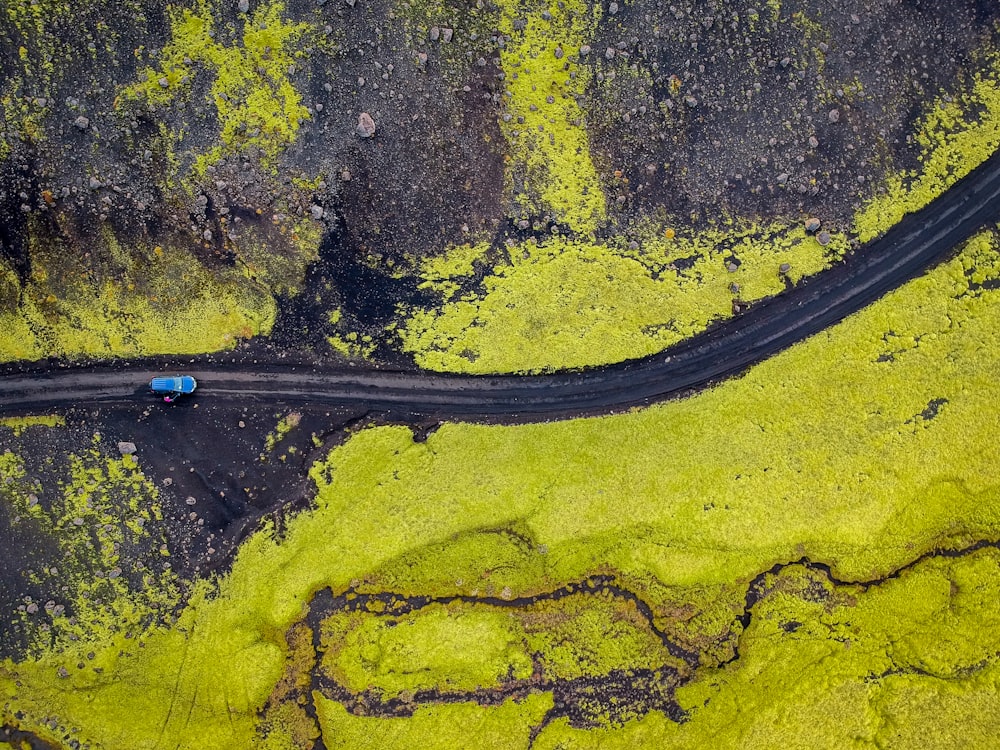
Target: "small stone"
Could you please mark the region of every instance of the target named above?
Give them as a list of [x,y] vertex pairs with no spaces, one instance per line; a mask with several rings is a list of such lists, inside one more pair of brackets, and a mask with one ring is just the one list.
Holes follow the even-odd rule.
[[[316,103],[315,106],[315,111],[320,112],[324,109],[324,105],[321,103]],[[359,79],[363,82],[364,79]]]
[[[342,181],[346,182],[350,182],[352,178],[352,173],[346,168],[342,170],[340,176]],[[242,420],[240,424],[241,427],[245,426]]]
[[548,95],[546,98],[546,102],[549,104],[553,104],[555,100],[553,95]]
[[791,62],[791,61],[790,57],[784,57],[780,62],[781,67],[784,68],[788,67],[788,66]]
[[827,43],[823,42],[819,42],[818,47],[820,51],[820,52],[825,53],[829,51],[829,46]]
[[730,292],[734,294],[738,294],[740,291],[740,285],[734,282],[730,284],[729,288]]
[[362,112],[359,116],[356,132],[361,138],[369,138],[373,137],[376,131],[376,126],[374,121],[370,114],[366,112]]
[[196,498],[192,496],[188,496],[185,501],[187,505],[192,506],[196,504]]
[[556,59],[560,59],[563,57],[564,53],[563,48],[562,50],[561,46],[557,46],[554,51],[554,55]]
[[732,262],[728,263],[727,268],[728,272],[732,273],[737,271],[739,267],[735,262]]
[[164,77],[159,77],[158,82],[161,87],[165,88],[169,87],[169,82],[168,78],[164,76]]
[[57,671],[58,677],[63,678],[68,678],[69,674],[65,667],[59,667]]
[[310,207],[310,211],[313,219],[317,221],[322,219],[324,214],[324,209],[320,206],[313,203]]
[[351,8],[355,7],[356,3],[356,0],[345,0],[346,4]]
[[88,118],[81,115],[76,118],[73,122],[74,126],[81,130],[86,130],[89,126],[90,122]]
[[805,228],[807,232],[815,232],[820,229],[821,223],[820,219],[813,217],[809,217],[805,222]]
[[80,526],[84,525],[84,520],[83,518],[78,516],[78,517],[73,518],[72,521],[73,525]]
[[249,8],[249,0],[238,0],[237,8],[239,12],[244,14],[248,12]]
[[612,47],[607,47],[606,49],[605,56],[607,60],[612,60],[616,53],[615,49]]
[[782,263],[779,267],[779,273],[784,274],[788,273],[791,268],[790,264],[786,262],[787,263]]
[[203,240],[207,241],[211,241],[213,237],[213,232],[209,229],[205,229],[202,234]]
[[166,487],[172,486],[173,482],[173,478],[167,477],[162,480],[162,485]]
[[438,41],[441,35],[441,31],[439,27],[433,26],[429,31],[429,37],[431,41]]
[[635,251],[639,250],[640,249],[640,245],[637,241],[633,240],[631,240],[628,246],[630,250]]
[[116,567],[110,570],[108,574],[108,578],[113,579],[120,577],[122,573],[122,569],[120,567]]
[[830,243],[831,239],[831,235],[826,231],[822,231],[817,234],[817,240],[821,246],[826,246]]
[[590,54],[592,48],[588,45],[582,45],[579,50],[579,54],[582,56],[586,56]]
[[454,32],[452,28],[445,27],[441,29],[441,41],[445,43],[450,43],[452,40]]
[[428,58],[427,54],[423,52],[418,52],[416,56],[416,60],[418,67],[423,68],[426,66]]
[[479,57],[476,62],[477,66],[480,67],[485,67],[487,63],[486,59],[482,57]]
[[861,20],[859,16],[856,14],[851,14],[850,17],[851,22],[856,25],[860,24]]
[[36,614],[39,610],[37,603],[32,602],[27,605],[26,610],[28,614]]
[[239,429],[240,427],[241,429],[246,427],[246,424],[244,420],[239,420],[238,425]]
[[34,99],[35,105],[39,107],[45,107],[49,101],[44,97],[38,97]]
[[616,15],[619,9],[618,2],[611,2],[608,9],[611,16]]
[[28,504],[29,508],[37,505],[39,501],[37,495],[33,494],[28,494]]
[[685,102],[688,107],[693,108],[697,106],[698,100],[693,96],[689,95],[685,97]]
[[119,451],[121,455],[130,455],[136,453],[136,445],[132,442],[119,442],[117,446]]
[[818,139],[814,136],[809,136],[808,143],[810,147],[814,149],[818,147],[819,143]]
[[782,173],[777,176],[777,181],[779,185],[783,185],[787,183],[789,176],[787,173]]
[[828,119],[830,123],[837,123],[840,118],[840,113],[838,109],[832,109],[828,114]]

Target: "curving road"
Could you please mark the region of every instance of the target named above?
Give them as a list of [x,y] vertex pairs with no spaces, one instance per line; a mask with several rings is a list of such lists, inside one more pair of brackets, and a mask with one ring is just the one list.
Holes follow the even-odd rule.
[[[948,256],[953,249],[986,225],[1000,221],[1000,151],[925,208],[906,217],[882,237],[868,244],[841,263],[792,289],[657,355],[601,368],[543,375],[467,376],[421,373],[321,369],[307,365],[278,366],[261,371],[243,366],[216,366],[203,357],[184,370],[199,379],[198,401],[260,401],[343,406],[413,418],[446,418],[472,420],[530,421],[571,415],[605,413],[682,395],[734,374],[845,318]],[[129,403],[148,398],[144,386],[152,376],[165,372],[150,359],[109,366],[75,367],[0,377],[0,412],[15,413],[93,403]]]

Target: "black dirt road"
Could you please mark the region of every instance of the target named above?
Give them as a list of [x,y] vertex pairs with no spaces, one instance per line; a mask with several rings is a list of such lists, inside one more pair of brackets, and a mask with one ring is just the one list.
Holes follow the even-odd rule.
[[[1000,151],[925,208],[906,217],[882,237],[866,245],[843,262],[792,289],[663,352],[647,358],[589,370],[540,375],[462,376],[426,373],[324,369],[309,365],[286,365],[259,371],[247,366],[213,366],[206,358],[198,359],[186,371],[199,379],[198,401],[220,400],[348,406],[410,419],[431,418],[502,421],[530,421],[574,415],[604,413],[684,395],[736,373],[845,318],[934,265],[981,228],[1000,220]],[[21,373],[0,378],[0,412],[10,414],[93,403],[127,403],[150,398],[143,387],[153,375],[164,372],[149,359],[104,366],[82,366]]]

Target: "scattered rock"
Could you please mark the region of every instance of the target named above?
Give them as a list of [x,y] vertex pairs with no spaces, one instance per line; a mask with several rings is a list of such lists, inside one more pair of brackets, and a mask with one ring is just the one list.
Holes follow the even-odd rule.
[[32,602],[27,605],[26,610],[28,614],[36,614],[39,610],[37,603]]
[[59,667],[57,671],[57,676],[64,679],[68,678],[69,674],[65,667]]
[[90,123],[89,118],[81,115],[76,118],[73,122],[74,126],[81,130],[86,130],[89,126]]
[[790,271],[791,267],[789,263],[785,262],[779,266],[779,273],[784,274],[788,273]]
[[313,219],[317,221],[322,219],[324,214],[324,209],[320,206],[313,203],[310,207],[310,211]]
[[163,88],[165,88],[169,87],[169,82],[168,78],[164,76],[165,77],[160,77],[158,80],[159,85]]
[[34,101],[35,105],[39,107],[44,107],[48,104],[48,100],[44,97],[37,97]]
[[[346,168],[342,170],[340,176],[342,181],[346,182],[350,182],[352,178],[352,173]],[[241,422],[240,425],[242,427],[245,425]]]
[[453,37],[453,33],[454,33],[452,28],[445,27],[441,29],[441,41],[445,43],[450,43]]
[[782,173],[777,176],[777,181],[779,185],[783,185],[787,183],[789,176],[787,173]]
[[687,106],[693,108],[697,106],[698,100],[693,96],[689,95],[685,97],[685,102]]
[[165,477],[162,481],[162,485],[166,487],[172,486],[173,482],[173,479],[169,477]]
[[554,55],[556,59],[560,59],[564,56],[564,52],[561,46],[557,46],[554,51]]
[[133,455],[136,451],[136,445],[132,442],[123,442],[118,443],[117,447],[121,455]]
[[617,14],[619,7],[617,2],[610,2],[608,10],[609,14],[613,16]]
[[731,262],[727,264],[727,268],[728,272],[732,273],[737,271],[739,267],[735,262]]
[[187,505],[191,506],[195,505],[197,501],[195,497],[191,496],[188,496],[185,501]]
[[366,112],[362,112],[359,116],[356,132],[361,138],[369,138],[373,137],[376,131],[376,125],[370,114]]
[[72,520],[73,525],[77,526],[81,526],[85,523],[83,518],[78,516],[79,517],[74,517]]
[[729,287],[730,292],[734,294],[738,294],[741,288],[739,284],[732,282]]
[[239,420],[238,425],[241,429],[246,427],[246,424],[244,420]]
[[831,240],[831,235],[826,231],[818,232],[817,239],[820,245],[825,246],[829,244]]
[[248,12],[249,8],[249,0],[238,0],[237,7],[239,12],[244,14]]
[[612,60],[616,53],[614,47],[607,47],[606,49],[605,56],[607,60]]
[[840,113],[838,109],[832,109],[828,114],[828,119],[830,123],[837,123],[840,118]]
[[591,47],[585,44],[580,47],[579,52],[580,56],[585,56],[589,55],[591,51]]
[[438,41],[441,35],[441,31],[439,27],[433,26],[429,31],[429,37],[431,41]]
[[814,136],[809,136],[808,143],[810,147],[814,149],[818,147],[819,143],[818,139]]
[[816,232],[821,227],[821,222],[818,218],[810,217],[805,222],[805,228],[807,232]]
[[418,52],[416,56],[416,63],[419,68],[424,69],[426,66],[428,59],[427,53],[422,52]]

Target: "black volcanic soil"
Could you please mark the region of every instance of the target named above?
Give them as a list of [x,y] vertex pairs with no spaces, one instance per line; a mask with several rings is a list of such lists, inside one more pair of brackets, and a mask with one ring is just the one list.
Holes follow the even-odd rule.
[[[280,347],[323,347],[329,309],[344,307],[346,330],[379,330],[397,303],[414,301],[415,283],[397,268],[469,237],[503,238],[511,233],[503,192],[505,146],[498,125],[504,83],[496,62],[505,38],[496,31],[500,11],[494,3],[293,0],[286,5],[286,19],[310,24],[287,76],[309,111],[294,142],[280,153],[272,170],[253,145],[232,153],[199,177],[190,171],[196,155],[220,144],[221,123],[209,98],[214,72],[195,63],[191,94],[166,105],[147,106],[121,97],[170,38],[170,20],[162,2],[100,0],[0,18],[0,56],[6,76],[0,108],[0,253],[23,281],[31,277],[36,257],[58,258],[47,282],[58,297],[60,267],[68,278],[117,279],[110,237],[127,251],[137,243],[190,248],[208,268],[237,265],[258,245],[288,260],[288,277],[268,281],[281,300]],[[583,62],[592,68],[591,85],[581,100],[595,161],[612,209],[604,234],[626,233],[646,217],[663,213],[697,224],[722,216],[820,216],[827,226],[846,228],[853,207],[877,190],[887,171],[914,166],[919,149],[907,137],[930,98],[962,86],[985,64],[975,53],[996,40],[1000,5],[984,0],[945,3],[914,0],[714,0],[698,4],[639,0],[602,4],[602,16]],[[316,213],[327,240],[298,300],[283,291],[304,263],[290,233],[278,230],[275,217],[308,218]],[[217,42],[238,47],[246,17],[234,1],[212,6]],[[375,136],[365,140],[355,133],[361,111],[376,122]],[[431,25],[455,28],[451,42],[429,39]]]

